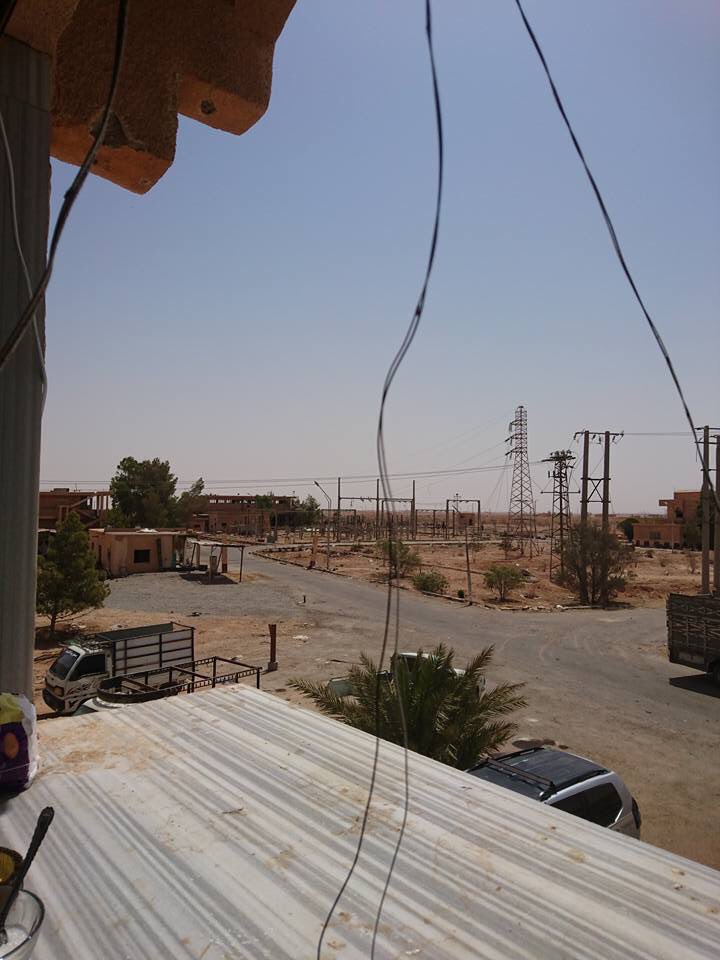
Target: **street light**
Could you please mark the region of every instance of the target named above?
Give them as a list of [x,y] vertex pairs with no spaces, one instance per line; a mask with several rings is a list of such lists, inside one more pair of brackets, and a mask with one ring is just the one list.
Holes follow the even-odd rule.
[[332,509],[332,502],[330,497],[321,485],[316,481],[314,481],[315,486],[317,486],[326,498],[328,505],[328,515],[326,524],[327,538],[326,569],[330,571],[330,530],[329,521]]

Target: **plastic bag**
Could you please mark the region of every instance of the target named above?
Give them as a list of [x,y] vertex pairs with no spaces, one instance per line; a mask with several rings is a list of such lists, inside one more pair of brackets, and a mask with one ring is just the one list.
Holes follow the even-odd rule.
[[8,693],[0,693],[0,791],[5,792],[14,792],[23,789],[29,785],[36,774],[38,766],[37,720],[35,707],[26,696]]

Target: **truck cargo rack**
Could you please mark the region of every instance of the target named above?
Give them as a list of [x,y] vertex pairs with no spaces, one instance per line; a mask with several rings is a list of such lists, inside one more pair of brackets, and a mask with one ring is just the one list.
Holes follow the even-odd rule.
[[[98,695],[101,700],[118,704],[142,702],[163,698],[181,693],[188,693],[208,687],[213,688],[220,685],[236,683],[245,678],[255,676],[256,688],[260,688],[261,667],[218,656],[212,656],[183,663],[120,675],[103,680],[99,686]],[[218,669],[220,664],[233,666],[234,670],[222,673]]]

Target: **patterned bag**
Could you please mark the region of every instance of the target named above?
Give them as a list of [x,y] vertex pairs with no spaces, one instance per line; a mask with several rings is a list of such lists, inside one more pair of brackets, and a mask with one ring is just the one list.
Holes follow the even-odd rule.
[[35,707],[26,696],[2,692],[0,696],[0,792],[14,792],[28,787],[37,772],[38,754]]

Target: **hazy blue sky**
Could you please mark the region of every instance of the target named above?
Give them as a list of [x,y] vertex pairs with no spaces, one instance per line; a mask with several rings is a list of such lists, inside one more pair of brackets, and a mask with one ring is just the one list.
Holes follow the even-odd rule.
[[[241,139],[181,119],[175,165],[149,194],[140,198],[98,178],[89,178],[66,232],[48,297],[49,398],[45,417],[42,481],[105,481],[123,455],[168,457],[181,480],[204,476],[212,489],[233,481],[376,473],[374,438],[380,385],[415,304],[429,243],[436,159],[432,103],[421,0],[299,0],[276,49],[274,87],[268,114]],[[512,0],[447,0],[435,4],[435,32],[446,138],[446,188],[437,265],[419,335],[398,377],[389,407],[388,446],[393,471],[471,468],[502,463],[504,438],[517,403],[528,406],[531,460],[569,444],[575,430],[676,431],[685,426],[663,362],[611,253],[608,238]],[[525,3],[610,208],[637,281],[671,349],[697,421],[718,424],[720,169],[720,6],[712,0],[529,0]],[[697,487],[700,474],[688,438],[625,438],[613,451],[613,506],[618,510],[650,509],[675,488]],[[495,471],[418,482],[418,499],[438,502],[458,492],[499,510],[506,506],[507,478]],[[54,209],[75,170],[53,164]],[[275,491],[309,492],[307,484],[274,485]],[[375,492],[373,484],[346,486],[350,493]],[[398,480],[395,495],[407,494],[410,485]],[[535,467],[539,493],[546,469]]]

